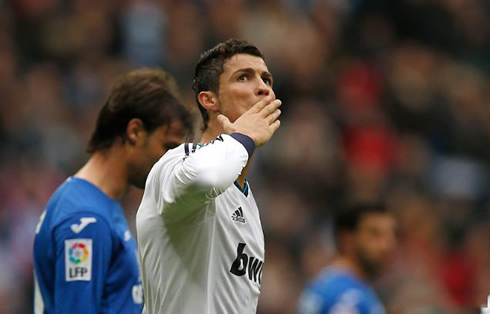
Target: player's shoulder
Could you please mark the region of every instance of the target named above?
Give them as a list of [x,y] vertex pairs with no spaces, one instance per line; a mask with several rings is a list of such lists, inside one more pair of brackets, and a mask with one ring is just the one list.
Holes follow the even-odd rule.
[[200,149],[209,145],[212,145],[216,143],[222,143],[226,142],[237,143],[237,145],[241,145],[228,134],[222,134],[218,136],[213,140],[205,143],[194,143],[190,142],[184,143],[180,145],[173,149],[167,151],[160,159],[157,163],[163,163],[168,162],[175,159],[182,160],[191,155]]
[[192,143],[184,143],[176,147],[167,151],[152,167],[148,175],[145,188],[145,194],[148,189],[148,184],[155,184],[161,181],[158,179],[162,172],[165,172],[173,168],[184,160],[188,156],[186,153],[188,145],[192,145]]
[[330,281],[332,281],[332,275],[329,269],[324,269],[314,278],[306,285],[304,290],[298,302],[298,313],[303,314],[313,314],[326,313],[326,309],[327,309],[330,302],[332,291],[330,291]]
[[188,150],[189,152],[189,147],[191,147],[197,144],[189,143],[184,143],[174,148],[167,151],[160,159],[157,163],[163,163],[168,162],[174,160],[181,160],[185,158],[185,157],[189,155]]
[[66,217],[58,222],[55,227],[56,227],[55,231],[58,236],[62,238],[77,238],[81,237],[98,238],[105,240],[109,240],[109,235],[113,234],[114,231],[113,226],[105,216],[98,213],[87,211],[80,211],[78,212]]
[[333,268],[326,268],[308,284],[308,288],[312,291],[315,291],[323,295],[334,295],[341,294],[345,291],[361,288],[357,279],[350,274],[346,272]]
[[326,268],[312,281],[308,284],[301,298],[301,308],[306,309],[316,308],[319,311],[303,311],[300,313],[321,313],[328,310],[330,311],[347,312],[362,308],[366,302],[366,294],[362,284],[352,275],[346,272],[335,269]]
[[48,203],[48,206],[61,203],[67,203],[76,207],[84,208],[85,207],[92,207],[94,203],[99,204],[96,206],[112,206],[111,199],[93,184],[83,179],[73,177],[69,177],[58,187]]
[[72,177],[70,177],[58,188],[49,201],[47,205],[47,215],[51,216],[51,223],[55,226],[66,221],[76,220],[84,216],[96,216],[106,221],[110,220],[110,213],[113,206],[117,206],[117,202],[111,199],[92,184],[84,180]]
[[190,142],[184,143],[175,148],[168,151],[162,156],[161,160],[169,160],[175,158],[183,158],[187,157],[191,155],[200,149],[204,147],[218,143],[230,142],[240,144],[229,135],[227,134],[221,134],[215,138],[215,139],[205,143],[192,143]]
[[184,143],[168,151],[155,163],[151,171],[155,171],[162,168],[182,162],[193,153],[198,149],[204,145],[200,143]]

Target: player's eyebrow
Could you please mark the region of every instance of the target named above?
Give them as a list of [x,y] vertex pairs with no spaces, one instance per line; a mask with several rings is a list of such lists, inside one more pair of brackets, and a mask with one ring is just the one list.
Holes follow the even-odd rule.
[[241,69],[237,69],[233,74],[234,75],[240,73],[244,73],[242,72],[249,74],[254,74],[255,72],[256,71],[251,68],[239,68]]

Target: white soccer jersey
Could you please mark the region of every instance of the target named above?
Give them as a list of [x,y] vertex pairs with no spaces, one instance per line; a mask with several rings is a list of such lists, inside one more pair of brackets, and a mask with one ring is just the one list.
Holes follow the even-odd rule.
[[148,177],[143,198],[136,217],[140,264],[143,278],[145,306],[144,313],[209,313],[256,313],[264,258],[264,238],[258,209],[248,184],[243,191],[234,183],[248,160],[248,154],[243,142],[243,134],[240,142],[230,135],[223,135],[206,145],[184,144],[166,153],[153,167]]

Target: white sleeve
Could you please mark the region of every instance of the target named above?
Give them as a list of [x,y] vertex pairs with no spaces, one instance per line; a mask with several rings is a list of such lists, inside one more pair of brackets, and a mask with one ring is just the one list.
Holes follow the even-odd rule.
[[159,197],[159,214],[175,218],[185,216],[191,212],[203,208],[205,204],[225,191],[238,177],[245,166],[254,147],[253,140],[240,134],[225,135],[220,136],[215,140],[204,145],[190,144],[184,144],[184,156],[181,155],[177,162],[162,162],[158,186],[160,186]]

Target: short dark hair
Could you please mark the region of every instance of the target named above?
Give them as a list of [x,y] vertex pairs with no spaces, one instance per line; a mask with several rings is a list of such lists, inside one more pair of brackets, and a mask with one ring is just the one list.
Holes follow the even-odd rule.
[[369,214],[388,214],[386,207],[383,202],[367,202],[363,203],[358,203],[346,205],[340,210],[336,214],[334,218],[334,229],[335,241],[339,250],[339,237],[340,233],[345,232],[354,232],[358,227],[360,223],[365,216]]
[[192,119],[191,115],[181,102],[176,83],[173,77],[163,70],[146,68],[132,71],[119,78],[114,85],[103,107],[100,111],[96,122],[96,126],[88,145],[87,152],[92,153],[106,150],[111,147],[116,139],[120,138],[124,143],[126,139],[126,131],[129,121],[134,118],[141,119],[146,131],[151,132],[160,126],[167,125],[177,120],[182,122],[183,128],[188,132],[192,130]]
[[246,54],[259,57],[263,59],[265,58],[259,49],[255,45],[251,44],[244,40],[236,39],[229,39],[202,53],[196,67],[192,86],[197,104],[203,118],[203,123],[204,129],[206,129],[209,118],[208,114],[205,108],[199,103],[198,96],[201,91],[212,91],[219,95],[219,79],[224,70],[224,64],[228,59],[237,54]]

